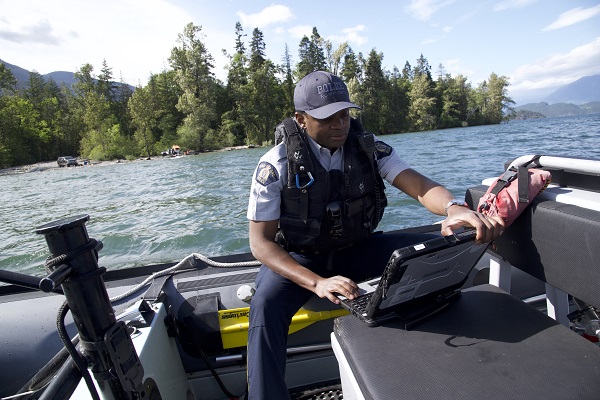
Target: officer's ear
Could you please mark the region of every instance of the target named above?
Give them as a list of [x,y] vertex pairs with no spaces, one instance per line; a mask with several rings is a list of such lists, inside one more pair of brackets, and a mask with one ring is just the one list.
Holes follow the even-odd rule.
[[295,117],[296,121],[301,128],[306,128],[306,122],[305,113],[296,111],[295,113]]

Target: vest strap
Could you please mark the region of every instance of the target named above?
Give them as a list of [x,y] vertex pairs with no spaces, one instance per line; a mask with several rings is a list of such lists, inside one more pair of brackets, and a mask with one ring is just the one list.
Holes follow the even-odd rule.
[[[297,124],[292,118],[286,118],[283,122],[286,133],[285,141],[288,161],[288,186],[295,184],[297,188],[301,191],[300,204],[300,217],[305,224],[308,219],[308,208],[309,203],[308,194],[308,188],[315,182],[312,173],[314,171],[312,161],[310,155],[306,152],[310,150],[305,142],[305,139],[301,133]],[[294,159],[294,163],[289,161]]]

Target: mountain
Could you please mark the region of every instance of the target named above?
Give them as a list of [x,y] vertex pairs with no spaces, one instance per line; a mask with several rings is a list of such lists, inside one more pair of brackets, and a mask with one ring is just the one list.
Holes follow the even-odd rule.
[[[41,75],[45,81],[54,80],[59,86],[64,83],[67,87],[71,88],[76,81],[74,77],[74,73],[70,72],[62,71],[58,71],[45,74]],[[2,63],[10,70],[17,81],[17,89],[22,89],[26,88],[29,80],[30,75],[30,71],[24,69],[18,66],[10,64],[0,59],[0,63]]]
[[562,103],[550,104],[546,102],[531,103],[516,107],[514,108],[518,112],[527,112],[539,114],[546,117],[552,117],[600,113],[600,101],[596,101],[578,105],[570,103]]
[[42,75],[47,82],[50,79],[54,80],[59,86],[64,83],[70,88],[76,81],[74,77],[74,73],[65,71],[58,71],[54,72]]
[[587,103],[600,101],[600,75],[594,75],[581,78],[576,81],[559,88],[543,99],[543,101],[550,104],[563,103],[571,103],[577,105]]
[[14,77],[17,81],[17,87],[18,89],[22,88],[23,84],[23,82],[27,82],[29,78],[29,71],[26,70],[20,67],[10,64],[0,59],[0,63],[3,63],[8,70],[10,70]]
[[[70,89],[76,81],[73,72],[61,71],[56,71],[41,75],[45,81],[54,80],[59,86],[64,83]],[[30,71],[24,69],[6,62],[0,59],[0,63],[2,63],[10,70],[17,81],[17,89],[23,89],[27,87],[29,79]],[[133,91],[135,88],[128,84],[129,89]]]

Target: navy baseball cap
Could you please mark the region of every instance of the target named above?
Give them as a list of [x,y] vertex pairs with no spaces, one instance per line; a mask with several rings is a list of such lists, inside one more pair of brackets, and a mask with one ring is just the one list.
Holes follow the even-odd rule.
[[294,95],[294,103],[296,111],[302,111],[317,119],[325,119],[342,110],[348,108],[355,108],[359,109],[361,108],[350,101],[349,94],[346,84],[338,77],[328,72],[320,71],[315,71],[302,78],[295,88]]

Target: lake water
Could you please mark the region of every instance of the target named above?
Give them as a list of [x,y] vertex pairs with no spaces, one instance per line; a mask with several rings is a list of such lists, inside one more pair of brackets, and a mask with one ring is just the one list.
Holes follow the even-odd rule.
[[[110,269],[178,261],[192,253],[200,253],[210,256],[248,252],[246,206],[253,171],[259,159],[268,149],[256,148],[210,153],[194,156],[117,164],[55,169],[39,172],[0,176],[2,210],[0,214],[0,268],[40,276],[45,274],[42,263],[49,254],[43,236],[34,234],[35,227],[66,217],[88,213],[90,217],[87,227],[90,237],[104,241],[99,264]],[[500,175],[507,160],[529,154],[559,155],[600,159],[600,114],[512,122],[505,124],[383,136],[382,140],[391,145],[417,170],[448,187],[458,197],[463,197],[468,187],[480,184],[483,178]],[[430,214],[415,201],[391,188],[387,189],[389,205],[379,228],[388,230],[439,222],[440,217]]]

